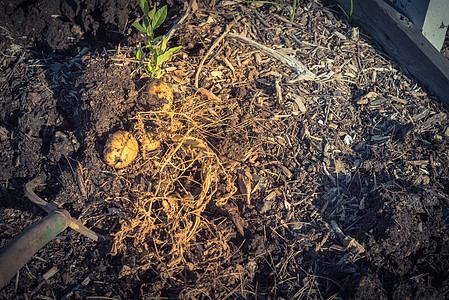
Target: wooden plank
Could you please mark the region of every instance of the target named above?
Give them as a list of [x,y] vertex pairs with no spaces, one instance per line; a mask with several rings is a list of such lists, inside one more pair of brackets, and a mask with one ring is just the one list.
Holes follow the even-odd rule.
[[402,13],[407,16],[438,51],[440,51],[443,46],[449,22],[449,1],[445,0],[398,0],[395,7]]
[[[353,0],[354,6],[353,15],[353,19],[372,35],[372,37],[383,46],[384,50],[400,64],[403,70],[416,77],[419,82],[425,86],[445,103],[449,108],[449,63],[447,59],[442,56],[420,32],[414,25],[387,3],[382,0]],[[349,13],[352,0],[335,0]]]

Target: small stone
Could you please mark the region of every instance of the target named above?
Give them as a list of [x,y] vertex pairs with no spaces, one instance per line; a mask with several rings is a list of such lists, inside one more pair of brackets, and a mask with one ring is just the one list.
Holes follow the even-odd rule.
[[8,130],[4,127],[0,126],[0,141],[4,141],[8,139]]
[[359,31],[357,27],[352,27],[351,34],[351,40],[355,42],[358,41],[359,37]]
[[301,113],[305,113],[307,110],[305,104],[304,105],[305,100],[304,98],[298,95],[294,94],[292,94],[293,99]]
[[223,72],[219,71],[212,71],[211,74],[212,77],[217,77],[221,78],[223,76]]
[[368,104],[370,100],[372,100],[376,99],[379,95],[377,93],[373,92],[370,92],[360,97],[356,100],[356,103],[360,105],[367,104]]
[[269,211],[270,209],[271,211],[272,202],[270,201],[264,201],[262,206],[259,211],[262,215],[263,214]]
[[344,140],[345,144],[349,146],[350,145],[353,143],[353,139],[350,135],[346,135],[344,138]]

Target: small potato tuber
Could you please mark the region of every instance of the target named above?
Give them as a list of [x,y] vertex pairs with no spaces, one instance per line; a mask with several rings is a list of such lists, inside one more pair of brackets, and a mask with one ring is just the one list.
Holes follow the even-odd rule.
[[151,132],[146,132],[143,141],[142,146],[145,151],[153,151],[160,147],[160,141],[154,139],[154,134]]
[[130,164],[136,157],[139,150],[139,146],[137,141],[134,136],[130,133],[126,131],[118,131],[109,136],[105,146],[103,154],[105,163],[115,168],[123,168]]
[[173,105],[173,93],[169,85],[163,81],[159,79],[160,80],[154,80],[147,84],[144,90],[149,97],[145,100],[150,105],[151,110],[159,111],[158,110],[166,111],[167,112],[171,110]]

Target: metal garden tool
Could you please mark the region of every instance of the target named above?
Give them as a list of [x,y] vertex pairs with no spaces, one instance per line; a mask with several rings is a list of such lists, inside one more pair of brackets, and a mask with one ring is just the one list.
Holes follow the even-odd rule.
[[72,218],[67,210],[59,208],[57,204],[53,203],[48,203],[39,197],[34,193],[34,189],[39,185],[44,183],[46,175],[42,173],[31,181],[26,184],[24,190],[25,196],[44,210],[49,213],[49,215],[25,229],[21,234],[16,237],[0,250],[0,289],[4,287],[9,281],[34,254],[60,233],[68,227],[73,229],[90,238],[95,241],[106,241],[107,237],[96,233],[84,226],[80,220]]

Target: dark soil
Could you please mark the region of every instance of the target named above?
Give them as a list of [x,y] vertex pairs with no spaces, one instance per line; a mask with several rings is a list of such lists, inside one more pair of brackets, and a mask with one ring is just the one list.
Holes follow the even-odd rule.
[[[167,65],[166,81],[170,83],[178,103],[195,96],[207,97],[194,87],[194,78],[201,59],[231,21],[241,17],[231,31],[249,36],[265,46],[290,49],[312,72],[324,74],[329,67],[336,75],[328,80],[291,83],[294,74],[288,67],[242,43],[226,38],[209,56],[200,73],[199,86],[216,95],[225,107],[226,125],[205,139],[233,179],[238,193],[225,204],[209,202],[202,216],[205,221],[178,262],[169,245],[158,246],[155,235],[140,243],[130,232],[117,248],[118,235],[136,217],[133,210],[141,195],[154,190],[157,165],[171,145],[167,142],[148,162],[141,154],[130,167],[116,171],[103,162],[102,151],[108,135],[117,130],[132,130],[137,112],[152,110],[144,90],[148,80],[130,76],[134,66],[126,60],[135,53],[136,45],[144,40],[131,25],[142,13],[138,1],[113,1],[48,0],[44,1],[7,1],[0,4],[0,238],[0,248],[46,214],[24,196],[23,190],[26,183],[43,172],[46,176],[45,185],[37,188],[36,193],[47,201],[56,203],[97,233],[114,237],[106,242],[95,242],[68,228],[38,252],[0,292],[0,298],[11,299],[419,299],[449,299],[449,120],[447,111],[438,100],[409,78],[365,35],[351,39],[354,28],[346,24],[338,9],[313,1],[299,1],[299,9],[312,9],[289,24],[287,12],[276,6],[236,4],[217,1],[202,1],[177,30],[170,44],[184,47]],[[165,2],[170,6],[167,21],[157,34],[164,33],[187,6],[173,0]],[[239,184],[243,171],[251,175],[249,204]],[[297,46],[291,35],[316,46]],[[226,186],[220,181],[217,195],[227,194]],[[290,96],[297,95],[305,105],[304,111]],[[344,40],[333,34],[335,30],[347,36]],[[194,183],[186,193],[196,195]],[[201,173],[192,171],[191,175],[198,181]],[[168,235],[157,237],[169,244]],[[53,268],[58,271],[51,277],[47,272]],[[277,92],[275,81],[280,85],[281,95]],[[172,193],[184,195],[181,189]]]

